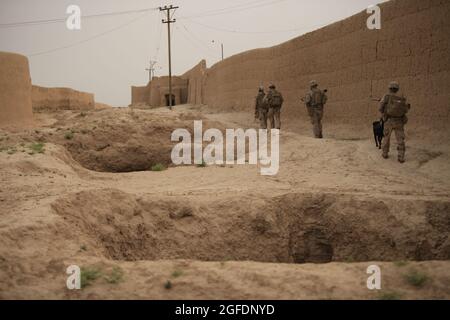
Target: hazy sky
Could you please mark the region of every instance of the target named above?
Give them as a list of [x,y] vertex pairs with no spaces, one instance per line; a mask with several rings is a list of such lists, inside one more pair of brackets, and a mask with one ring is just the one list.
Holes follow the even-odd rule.
[[182,74],[205,57],[208,67],[221,59],[220,43],[224,43],[225,57],[250,49],[275,45],[332,22],[340,20],[366,9],[369,5],[385,1],[381,0],[230,0],[177,0],[166,2],[159,0],[0,0],[0,50],[20,53],[29,56],[32,80],[34,84],[45,86],[70,87],[75,89],[94,93],[96,101],[116,105],[128,105],[131,101],[131,85],[145,85],[148,81],[147,69],[150,58],[158,61],[156,75],[167,74],[167,25],[161,24],[162,14],[159,10],[82,19],[82,29],[78,31],[68,31],[65,21],[61,22],[13,27],[6,27],[2,24],[17,22],[66,18],[66,8],[73,3],[81,7],[82,15],[89,15],[143,9],[173,4],[180,7],[173,16],[178,20],[172,27],[172,62],[174,74]]

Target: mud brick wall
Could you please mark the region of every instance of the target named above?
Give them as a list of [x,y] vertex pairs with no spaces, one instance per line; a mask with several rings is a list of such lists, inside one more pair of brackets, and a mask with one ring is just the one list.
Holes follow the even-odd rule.
[[33,117],[32,113],[31,82],[28,59],[21,55],[4,52],[0,52],[0,126],[5,127],[3,126],[26,124],[31,124]]
[[356,121],[371,121],[378,117],[378,103],[371,101],[370,97],[380,98],[386,91],[390,81],[397,80],[401,86],[401,90],[408,98],[413,106],[410,115],[411,122],[428,126],[446,126],[449,120],[450,98],[450,0],[392,0],[381,5],[382,26],[380,30],[369,30],[365,24],[369,15],[365,11],[349,18],[304,35],[274,47],[249,51],[230,57],[206,70],[201,89],[198,89],[199,71],[195,68],[185,74],[189,81],[190,103],[200,103],[231,110],[252,111],[257,88],[262,81],[266,87],[273,81],[285,96],[284,117],[294,120],[298,117],[306,118],[307,114],[304,105],[299,101],[308,89],[309,81],[313,79],[319,82],[321,87],[329,89],[329,101],[326,112],[326,120],[350,124]]
[[195,104],[199,105],[204,103],[204,90],[205,86],[206,76],[207,69],[205,60],[202,60],[199,64],[181,76],[183,78],[188,79],[188,97],[187,99],[188,103]]
[[44,109],[49,110],[93,110],[95,107],[94,95],[90,93],[82,92],[67,88],[47,88],[33,85],[32,90],[32,100],[33,110],[40,110]]
[[131,94],[132,96],[132,100],[131,104],[134,105],[145,104],[149,104],[150,91],[150,87],[149,85],[141,87],[134,86],[133,85]]

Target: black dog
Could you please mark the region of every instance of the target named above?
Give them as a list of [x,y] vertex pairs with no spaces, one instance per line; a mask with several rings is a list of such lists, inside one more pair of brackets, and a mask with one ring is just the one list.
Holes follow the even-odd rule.
[[382,146],[382,141],[384,137],[384,120],[382,119],[380,119],[380,121],[373,122],[373,127],[374,137],[376,144],[376,145],[380,150]]

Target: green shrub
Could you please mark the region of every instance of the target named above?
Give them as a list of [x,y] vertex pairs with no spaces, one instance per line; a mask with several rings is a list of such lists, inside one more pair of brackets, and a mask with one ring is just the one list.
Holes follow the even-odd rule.
[[406,261],[396,261],[395,260],[394,265],[398,267],[403,267],[407,265],[409,263]]
[[405,275],[405,279],[407,282],[409,284],[415,287],[419,288],[423,287],[425,283],[429,280],[429,278],[425,273],[414,270],[412,270],[407,274]]
[[66,140],[70,140],[73,139],[74,135],[75,134],[71,131],[69,131],[65,133],[64,137]]
[[381,293],[378,297],[379,300],[401,300],[402,295],[400,293],[392,291],[393,292],[385,292]]
[[158,163],[160,164],[157,164],[151,167],[151,171],[155,171],[155,172],[159,171],[163,171],[167,169],[166,168],[163,164]]
[[198,166],[196,167],[203,168],[207,167],[207,165],[205,161],[203,159],[202,163],[197,165]]
[[175,270],[172,274],[173,279],[174,278],[177,278],[183,275],[183,272],[179,270]]
[[88,286],[92,284],[92,282],[99,278],[101,275],[101,271],[99,270],[101,269],[88,267],[84,268],[85,267],[81,268],[81,287],[83,288]]
[[122,281],[124,273],[122,269],[120,267],[116,266],[115,266],[112,271],[110,275],[106,275],[105,278],[106,281],[111,284],[116,284]]
[[44,148],[44,144],[42,143],[33,143],[29,145],[29,148],[32,152],[32,154],[39,153],[44,153],[45,149]]
[[172,288],[172,284],[170,280],[167,280],[164,286],[166,288],[164,289],[170,290]]

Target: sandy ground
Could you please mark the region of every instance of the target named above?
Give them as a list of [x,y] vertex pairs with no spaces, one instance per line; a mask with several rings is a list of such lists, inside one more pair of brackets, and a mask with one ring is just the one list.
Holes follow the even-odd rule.
[[[409,128],[407,161],[403,166],[396,161],[395,146],[390,160],[382,160],[369,131],[325,123],[325,140],[312,139],[310,125],[305,121],[287,121],[281,135],[281,161],[279,174],[273,177],[260,175],[258,166],[243,165],[199,167],[195,166],[173,167],[161,172],[153,172],[144,166],[148,163],[170,163],[170,132],[175,128],[192,126],[193,119],[203,119],[207,127],[230,128],[248,128],[256,125],[250,114],[210,112],[205,107],[179,106],[172,112],[165,109],[145,110],[116,109],[36,115],[39,128],[14,133],[0,131],[0,267],[0,298],[151,299],[450,299],[450,143],[447,131],[438,139],[429,136],[427,130]],[[66,288],[66,268],[73,264],[81,266],[86,277],[83,290],[71,291]],[[380,265],[382,272],[382,290],[368,291],[366,267],[373,264]],[[143,165],[138,172],[117,172],[133,171],[135,162]],[[43,142],[43,149],[35,145]]]

